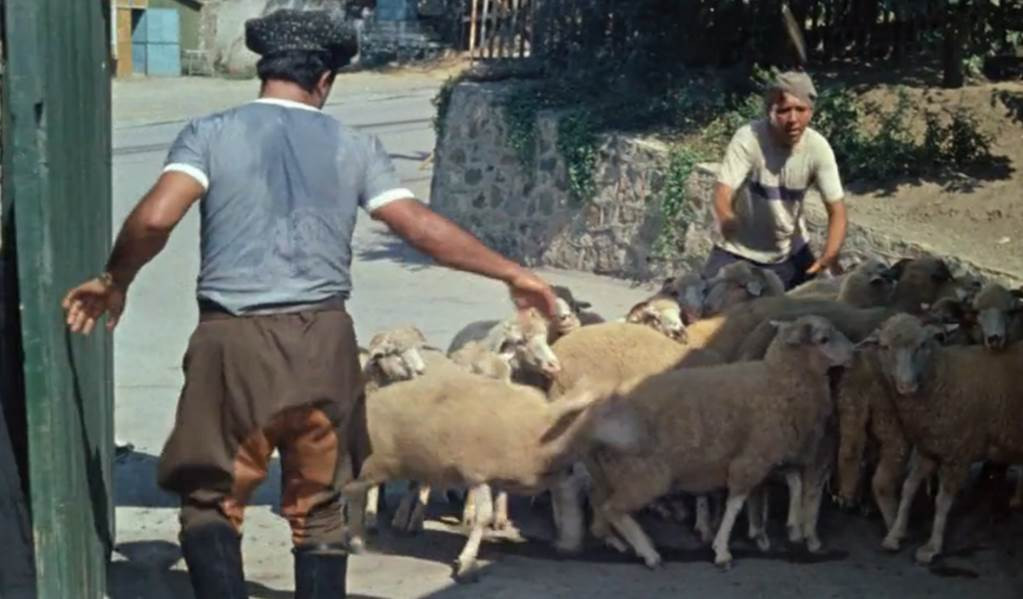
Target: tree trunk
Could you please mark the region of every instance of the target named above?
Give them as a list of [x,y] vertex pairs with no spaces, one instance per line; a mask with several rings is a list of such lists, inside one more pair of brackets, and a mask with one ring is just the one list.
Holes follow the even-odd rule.
[[959,88],[964,85],[965,77],[963,64],[966,26],[966,11],[960,2],[953,10],[951,6],[946,12],[946,20],[943,43],[943,78],[942,85],[946,88]]

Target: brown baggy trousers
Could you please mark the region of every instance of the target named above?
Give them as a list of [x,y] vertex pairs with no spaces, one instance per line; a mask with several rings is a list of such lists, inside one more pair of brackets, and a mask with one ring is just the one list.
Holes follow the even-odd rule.
[[265,479],[272,451],[279,450],[282,474],[282,513],[290,523],[295,546],[344,544],[345,538],[341,514],[341,487],[352,477],[346,434],[351,413],[363,390],[352,320],[339,301],[326,307],[293,313],[235,317],[223,313],[203,312],[188,344],[183,363],[185,382],[179,401],[175,425],[159,459],[158,480],[161,487],[182,497],[181,529],[225,521],[241,532],[245,506],[252,492]]

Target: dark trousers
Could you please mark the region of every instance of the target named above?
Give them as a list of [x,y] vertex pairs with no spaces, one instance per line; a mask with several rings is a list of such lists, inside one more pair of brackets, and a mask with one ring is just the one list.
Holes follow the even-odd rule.
[[162,487],[182,497],[181,523],[184,530],[207,524],[227,523],[241,533],[244,510],[251,494],[267,475],[272,451],[280,451],[282,478],[282,513],[291,524],[294,546],[336,545],[345,542],[340,512],[341,487],[352,476],[347,449],[347,426],[362,387],[352,320],[342,308],[282,314],[239,317],[204,312],[190,340],[184,361],[185,384],[179,402],[175,425],[160,458],[158,480]]
[[719,247],[714,247],[705,265],[702,274],[706,279],[715,276],[722,267],[740,260],[758,267],[773,271],[782,281],[787,291],[807,281],[811,278],[805,271],[815,262],[816,258],[808,245],[804,245],[801,249],[794,253],[785,261],[775,264],[763,264],[729,252]]

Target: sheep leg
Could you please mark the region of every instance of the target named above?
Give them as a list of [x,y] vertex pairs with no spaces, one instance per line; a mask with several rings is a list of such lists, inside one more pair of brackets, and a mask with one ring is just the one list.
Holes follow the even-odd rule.
[[747,494],[733,494],[730,490],[726,503],[721,525],[713,542],[713,547],[715,554],[715,565],[724,569],[730,568],[732,561],[732,556],[729,550],[729,541],[735,521],[745,502]]
[[407,488],[392,519],[391,526],[397,530],[405,531],[408,528],[413,499],[415,498],[414,491],[418,486],[417,482],[409,481]]
[[789,490],[789,503],[786,527],[787,531],[788,539],[791,543],[799,543],[803,541],[803,536],[801,524],[802,520],[802,509],[803,483],[801,474],[797,471],[792,470],[785,473],[786,482]]
[[766,488],[762,485],[749,494],[747,503],[748,537],[756,542],[757,546],[762,552],[766,552],[770,550],[770,541],[766,531],[766,523],[768,511],[768,494]]
[[939,488],[935,503],[935,513],[931,536],[927,544],[919,548],[915,555],[917,561],[924,564],[930,564],[936,556],[941,553],[948,515],[954,499],[966,477],[967,468],[954,464],[943,465],[939,474]]
[[463,507],[462,524],[467,527],[472,526],[475,520],[477,511],[476,508],[477,495],[472,488],[467,491],[466,499]]
[[368,489],[366,497],[366,503],[364,517],[364,525],[368,531],[373,532],[376,530],[377,524],[381,485],[374,485]]
[[585,527],[584,516],[575,475],[567,475],[558,478],[551,488],[551,497],[552,511],[556,532],[555,548],[559,553],[570,554],[578,553],[582,550]]
[[807,549],[812,553],[817,553],[821,550],[822,544],[818,536],[817,527],[821,502],[823,498],[824,487],[832,472],[832,466],[837,456],[837,450],[838,440],[837,433],[827,433],[822,440],[811,463],[804,468],[802,474],[802,499],[800,524],[803,537],[806,542]]
[[486,524],[492,517],[492,502],[490,488],[486,483],[471,488],[469,497],[474,497],[476,501],[477,516],[472,524],[467,542],[454,564],[456,580],[462,581],[476,577],[476,560]]
[[408,526],[405,532],[413,533],[422,531],[424,527],[425,515],[425,511],[428,504],[431,491],[430,485],[420,485],[416,498],[417,499],[408,522]]
[[936,463],[929,459],[925,458],[914,452],[909,472],[903,486],[895,521],[882,542],[882,547],[892,551],[898,551],[902,540],[905,538],[910,509],[916,494],[923,481],[929,477],[936,467]]
[[714,533],[710,523],[710,516],[709,497],[706,495],[701,495],[696,498],[696,513],[694,525],[694,531],[697,532],[702,543],[707,544],[711,543]]
[[632,516],[626,513],[604,512],[607,520],[625,539],[628,544],[632,546],[637,555],[643,559],[648,568],[655,569],[662,565],[662,559],[654,547],[653,543]]
[[503,491],[499,491],[496,496],[494,508],[494,515],[493,526],[495,530],[503,530],[507,528],[510,522],[508,512],[508,504],[509,498],[507,492]]
[[880,418],[874,423],[875,435],[879,439],[880,451],[879,461],[872,478],[871,484],[874,497],[879,509],[882,514],[887,530],[892,528],[897,513],[898,503],[896,496],[897,484],[900,476],[905,470],[906,461],[909,450],[909,445],[899,427],[887,418]]
[[820,552],[822,545],[818,535],[817,527],[826,478],[826,473],[816,469],[805,479],[803,487],[802,512],[802,532],[806,542],[807,549],[812,553]]
[[356,554],[364,552],[366,534],[364,518],[366,509],[367,487],[350,484],[344,492],[350,521],[348,522],[349,552]]

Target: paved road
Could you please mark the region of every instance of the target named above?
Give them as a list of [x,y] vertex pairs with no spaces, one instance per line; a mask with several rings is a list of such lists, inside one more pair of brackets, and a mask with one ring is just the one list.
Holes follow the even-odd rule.
[[[408,539],[385,533],[372,546],[373,554],[352,558],[350,576],[352,596],[393,598],[490,596],[509,599],[551,597],[837,597],[1020,597],[1023,593],[1017,573],[1021,562],[1000,549],[955,558],[951,564],[979,577],[941,577],[911,564],[909,555],[887,556],[875,549],[880,539],[878,522],[826,513],[823,524],[824,539],[841,550],[812,565],[781,549],[767,557],[749,555],[738,543],[738,563],[730,573],[716,571],[706,552],[693,548],[691,534],[662,524],[655,533],[663,543],[681,548],[669,554],[666,568],[649,573],[637,561],[597,549],[575,560],[558,560],[543,541],[550,533],[546,514],[517,502],[512,513],[526,538],[485,545],[482,556],[488,564],[482,582],[464,587],[451,584],[449,564],[463,539],[440,518],[451,511],[438,502],[423,536]],[[118,465],[115,472],[119,548],[111,569],[113,598],[191,597],[176,541],[175,501],[157,490],[154,480],[155,458],[171,425],[181,379],[180,360],[197,314],[193,299],[197,260],[197,213],[188,214],[162,254],[142,272],[132,290],[126,314],[115,338],[117,436],[134,444],[137,452]],[[435,267],[366,218],[361,218],[355,236],[354,292],[350,305],[362,341],[383,327],[401,323],[416,323],[433,344],[443,347],[465,322],[504,315],[511,309],[501,284]],[[132,83],[115,89],[114,172],[114,223],[116,228],[159,172],[167,148],[188,115],[243,100],[256,90],[253,83],[180,80]],[[404,183],[427,199],[431,172],[420,167],[433,145],[431,100],[440,79],[394,77],[360,78],[358,86],[344,87],[327,111],[350,124],[377,133],[392,154]],[[291,597],[291,562],[287,525],[273,513],[279,485],[275,471],[254,499],[245,529],[246,568],[253,597]],[[551,280],[569,285],[607,316],[618,316],[649,291],[610,279],[575,272],[543,270]],[[967,529],[959,547],[976,548],[979,542]],[[1019,518],[1001,534],[1020,536]],[[783,532],[775,527],[772,536],[779,543]]]

